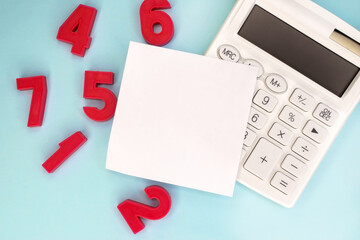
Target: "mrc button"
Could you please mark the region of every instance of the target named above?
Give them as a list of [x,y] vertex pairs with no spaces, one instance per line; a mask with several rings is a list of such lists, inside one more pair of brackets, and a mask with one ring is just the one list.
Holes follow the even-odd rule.
[[218,50],[218,54],[221,59],[228,61],[234,62],[238,62],[239,61],[241,57],[239,51],[234,47],[230,45],[221,45]]
[[286,91],[287,89],[287,83],[285,79],[281,76],[277,74],[269,74],[266,79],[265,82],[268,88],[274,92],[278,93],[282,93]]

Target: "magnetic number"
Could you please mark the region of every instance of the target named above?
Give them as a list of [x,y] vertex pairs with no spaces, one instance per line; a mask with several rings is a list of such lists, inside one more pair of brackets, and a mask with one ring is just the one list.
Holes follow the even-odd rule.
[[[160,11],[153,11],[159,9],[166,9],[171,8],[170,3],[166,0],[145,0],[142,4],[140,8],[140,16],[141,28],[142,34],[146,42],[153,45],[161,46],[167,44],[172,38],[174,33],[174,29],[173,22],[171,18],[167,13]],[[160,33],[154,33],[154,27],[156,24],[160,24],[162,28]]]
[[259,114],[254,114],[251,119],[253,123],[254,122],[258,122],[257,121],[259,117]]
[[17,90],[27,90],[32,89],[33,91],[32,97],[29,114],[28,122],[27,127],[34,127],[42,125],[45,107],[47,94],[47,87],[46,80],[45,76],[33,76],[35,77],[19,78],[16,79],[17,83]]
[[95,121],[104,121],[108,120],[112,118],[115,112],[117,100],[115,95],[110,90],[101,87],[97,87],[97,84],[113,84],[114,73],[110,72],[86,71],[85,70],[84,92],[83,97],[87,99],[95,99],[104,100],[105,106],[101,109],[94,107],[83,107],[85,114],[91,119]]
[[51,173],[57,169],[66,159],[84,144],[87,140],[87,138],[79,131],[78,131],[63,141],[59,144],[60,148],[48,159],[42,164],[43,168],[49,173]]
[[80,4],[74,11],[59,28],[57,36],[57,39],[64,42],[71,43],[72,45],[71,53],[83,57],[86,49],[90,48],[91,39],[90,35],[95,18],[97,10],[95,8]]
[[150,199],[157,199],[159,202],[158,206],[156,207],[149,206],[129,199],[125,201],[118,205],[118,209],[126,221],[133,232],[135,234],[144,229],[144,225],[140,218],[140,217],[145,218],[151,220],[157,220],[162,218],[166,216],[169,211],[171,207],[171,200],[170,196],[167,191],[163,188],[159,186],[149,186],[144,190],[147,195]]
[[267,105],[270,100],[271,99],[267,96],[266,95],[263,99],[262,103],[263,105]]

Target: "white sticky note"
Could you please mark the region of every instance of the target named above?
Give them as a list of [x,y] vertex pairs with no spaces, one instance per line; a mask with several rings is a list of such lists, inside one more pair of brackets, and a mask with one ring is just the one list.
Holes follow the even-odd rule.
[[188,53],[131,42],[129,48],[112,128],[106,162],[106,168],[121,173],[143,178],[177,185],[224,195],[232,196],[240,160],[245,130],[256,80],[257,69],[252,67]]

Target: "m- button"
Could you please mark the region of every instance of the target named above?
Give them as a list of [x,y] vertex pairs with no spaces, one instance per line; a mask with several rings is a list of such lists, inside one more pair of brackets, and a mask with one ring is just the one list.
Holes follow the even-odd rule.
[[239,51],[234,47],[230,45],[223,45],[219,47],[218,52],[219,57],[224,60],[233,62],[237,62],[239,61],[241,57]]
[[272,74],[268,75],[265,81],[266,84],[268,88],[274,92],[278,93],[282,93],[286,91],[287,89],[287,83],[285,79],[281,76],[277,74]]

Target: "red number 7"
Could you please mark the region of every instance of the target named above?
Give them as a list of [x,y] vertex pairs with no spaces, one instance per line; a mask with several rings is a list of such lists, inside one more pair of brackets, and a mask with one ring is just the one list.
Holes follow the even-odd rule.
[[86,71],[85,70],[84,92],[83,97],[87,99],[96,99],[103,100],[105,104],[104,109],[98,109],[94,107],[83,107],[85,114],[91,119],[95,121],[104,121],[108,120],[113,117],[116,108],[116,104],[117,100],[115,95],[109,90],[105,88],[97,87],[97,84],[113,84],[114,73],[110,72]]
[[33,89],[33,93],[31,103],[29,115],[27,127],[32,127],[41,126],[43,121],[43,117],[45,108],[47,93],[47,87],[46,80],[45,76],[33,76],[35,77],[19,78],[16,79],[17,83],[17,89],[20,90],[26,90]]

